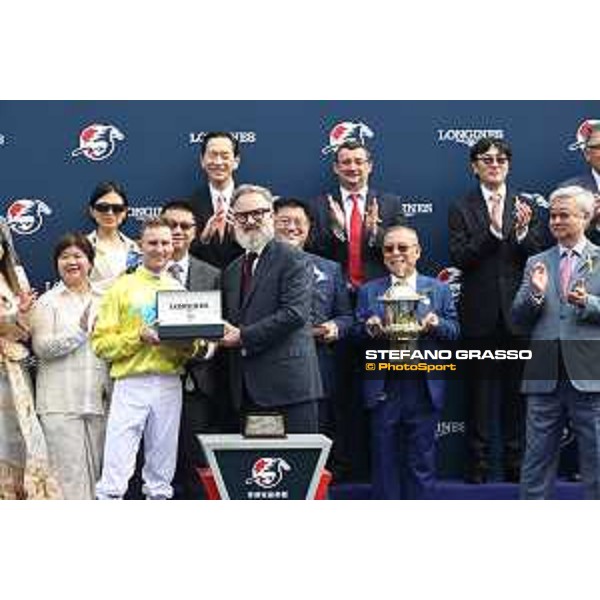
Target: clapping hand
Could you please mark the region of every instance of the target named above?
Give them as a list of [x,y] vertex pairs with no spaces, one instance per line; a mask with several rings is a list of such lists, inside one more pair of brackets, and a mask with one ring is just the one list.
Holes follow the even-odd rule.
[[339,231],[345,231],[345,214],[343,209],[338,202],[334,201],[331,195],[327,195],[327,199],[329,207],[329,211],[333,229]]
[[568,292],[567,296],[567,300],[570,304],[581,307],[585,306],[587,302],[587,292],[584,281],[579,281],[572,290]]
[[538,295],[544,295],[546,291],[548,283],[548,272],[545,264],[541,262],[537,262],[532,268],[531,273],[531,286],[534,293]]
[[89,323],[91,308],[91,300],[85,308],[80,318],[79,322],[79,326],[82,331],[87,332],[90,330]]
[[224,232],[228,224],[232,223],[232,218],[225,206],[221,206],[207,221],[200,235],[200,239],[203,243],[207,243],[219,232]]
[[515,198],[515,230],[518,232],[525,230],[529,226],[533,213],[532,209],[527,202],[522,201],[517,195]]
[[366,228],[372,235],[376,235],[378,227],[382,221],[379,217],[379,210],[377,198],[373,198],[368,207],[365,219]]

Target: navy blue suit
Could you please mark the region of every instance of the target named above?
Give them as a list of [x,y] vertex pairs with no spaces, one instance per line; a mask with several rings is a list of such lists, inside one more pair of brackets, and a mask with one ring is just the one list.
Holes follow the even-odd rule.
[[[373,497],[379,499],[410,499],[427,498],[431,494],[435,473],[435,431],[444,400],[446,383],[443,379],[421,374],[423,376],[407,379],[393,377],[365,378],[363,385],[364,402],[371,412],[371,445]],[[416,314],[420,320],[429,312],[434,312],[440,319],[439,326],[419,340],[419,346],[435,349],[437,341],[458,339],[459,333],[458,316],[448,286],[432,278],[417,275],[417,292],[427,295],[430,303],[420,302]],[[359,289],[357,309],[357,327],[365,332],[365,322],[375,314],[383,320],[383,305],[378,299],[392,284],[389,276],[367,283]],[[389,342],[372,340],[368,348],[389,347]],[[403,450],[399,450],[399,442],[403,442]]]
[[[313,289],[311,309],[311,325],[318,325],[328,321],[334,321],[338,328],[338,339],[344,338],[352,326],[353,320],[353,314],[346,281],[343,275],[340,264],[313,254],[306,253],[310,266],[313,271]],[[339,420],[340,407],[337,396],[338,386],[338,343],[331,343],[319,342],[317,337],[317,353],[321,378],[323,386],[323,397],[319,403],[319,431],[331,437],[335,437],[335,426]]]

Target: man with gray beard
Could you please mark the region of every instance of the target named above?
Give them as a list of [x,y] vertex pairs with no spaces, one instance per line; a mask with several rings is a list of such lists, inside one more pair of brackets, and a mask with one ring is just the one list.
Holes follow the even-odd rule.
[[289,433],[316,433],[318,429],[318,413],[317,400],[323,394],[310,318],[313,275],[304,253],[288,244],[274,239],[273,198],[268,189],[253,185],[242,185],[235,190],[232,199],[235,238],[245,253],[228,266],[223,276],[225,329],[222,345],[230,350],[230,385],[234,406],[242,416],[248,413],[276,411],[284,415]]

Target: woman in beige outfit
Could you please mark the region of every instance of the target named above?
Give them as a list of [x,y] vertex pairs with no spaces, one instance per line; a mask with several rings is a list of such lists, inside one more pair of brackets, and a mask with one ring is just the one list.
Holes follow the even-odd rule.
[[36,407],[47,442],[51,464],[57,473],[63,496],[67,499],[94,499],[95,485],[100,476],[107,407],[107,400],[110,382],[106,363],[95,356],[89,342],[89,337],[101,295],[88,280],[94,260],[94,250],[88,239],[81,233],[64,235],[54,249],[54,263],[61,279],[60,283],[40,297],[35,307],[32,318],[32,333],[33,349],[39,360],[36,388]]

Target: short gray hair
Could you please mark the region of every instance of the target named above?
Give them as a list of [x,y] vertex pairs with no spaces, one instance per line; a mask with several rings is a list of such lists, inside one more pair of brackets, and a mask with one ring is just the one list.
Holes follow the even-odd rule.
[[584,214],[588,220],[593,216],[595,200],[593,193],[583,187],[575,185],[568,186],[561,187],[553,191],[549,198],[550,206],[557,198],[571,198],[575,199],[576,205]]
[[231,205],[233,207],[238,199],[242,196],[250,194],[257,194],[263,197],[268,204],[272,207],[274,202],[274,199],[269,189],[261,186],[250,184],[242,184],[235,189],[232,196]]

